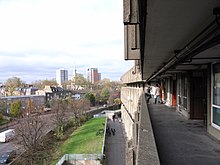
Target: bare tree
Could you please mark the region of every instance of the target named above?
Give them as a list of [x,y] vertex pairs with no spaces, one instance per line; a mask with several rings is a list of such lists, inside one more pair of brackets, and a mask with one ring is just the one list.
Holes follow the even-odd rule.
[[35,106],[33,101],[29,98],[26,102],[26,114],[29,115],[31,114],[34,109],[34,105]]
[[6,82],[6,91],[7,91],[9,95],[13,95],[13,92],[17,86],[18,87],[24,86],[24,82],[22,82],[22,80],[20,78],[16,77],[11,77],[13,78],[8,78]]
[[43,90],[46,85],[49,86],[57,86],[58,85],[55,79],[47,80],[48,79],[44,80],[39,80],[31,83],[33,84],[33,85],[39,89]]
[[89,109],[90,111],[90,101],[88,99],[84,98],[80,100],[80,110],[81,108],[80,115],[80,125],[84,123],[88,118],[88,114],[86,113]]
[[0,100],[0,113],[2,113],[2,114],[7,112],[6,100],[5,102],[1,97]]
[[32,165],[37,164],[36,162],[40,160],[44,159],[46,149],[49,145],[45,144],[44,138],[47,132],[46,131],[46,122],[42,120],[42,119],[39,114],[35,114],[34,116],[30,116],[30,115],[24,118],[20,119],[19,124],[16,128],[16,145],[21,146],[22,152],[23,150],[22,159],[22,164],[24,165],[29,164],[27,165]]
[[54,122],[56,126],[56,134],[57,138],[61,138],[63,135],[64,131],[64,127],[67,122],[67,114],[66,116],[67,108],[67,104],[68,104],[66,100],[60,99],[53,99],[51,103],[51,109],[55,114],[54,118]]
[[79,111],[80,109],[79,104],[79,100],[76,100],[70,97],[68,99],[68,107],[69,111],[73,112],[74,119],[75,123],[75,126],[78,126],[79,120]]
[[69,111],[73,112],[75,122],[75,126],[80,126],[84,120],[83,117],[84,116],[86,115],[85,112],[90,109],[90,101],[87,99],[83,99],[77,100],[70,98],[68,98],[68,107]]

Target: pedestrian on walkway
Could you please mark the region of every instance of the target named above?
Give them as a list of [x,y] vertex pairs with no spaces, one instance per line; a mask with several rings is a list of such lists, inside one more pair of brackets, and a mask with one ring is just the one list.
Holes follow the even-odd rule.
[[113,115],[112,118],[115,123],[115,121],[116,115]]
[[107,135],[111,136],[111,128],[107,126],[106,133]]
[[151,97],[151,88],[150,84],[147,84],[145,88],[145,97],[148,104]]
[[113,128],[111,128],[111,131],[114,137],[116,130]]
[[155,93],[155,104],[160,103],[161,103],[160,94],[161,96],[161,91],[159,85],[160,84],[156,84]]

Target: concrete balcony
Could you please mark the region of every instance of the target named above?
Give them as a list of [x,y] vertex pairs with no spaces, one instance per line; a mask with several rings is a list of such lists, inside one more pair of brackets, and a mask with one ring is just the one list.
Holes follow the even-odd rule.
[[142,81],[140,69],[139,71],[138,67],[135,66],[133,67],[129,70],[121,77],[121,81],[126,84],[127,83],[133,83],[137,82]]
[[150,98],[150,104],[146,104],[146,100],[142,88],[123,87],[121,96],[123,104],[122,109],[122,122],[123,120],[126,136],[126,165],[160,165],[158,164],[169,165],[183,164],[192,165],[196,164],[207,165],[205,164],[214,165],[220,164],[220,142],[208,134],[207,135],[205,123],[201,120],[189,120],[177,111],[175,107],[167,106],[163,104],[154,104],[154,99]]

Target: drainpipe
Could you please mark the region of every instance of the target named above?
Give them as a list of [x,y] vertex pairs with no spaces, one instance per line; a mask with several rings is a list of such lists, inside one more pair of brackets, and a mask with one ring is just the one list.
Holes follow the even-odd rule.
[[[217,40],[218,42],[219,36],[212,38],[211,37],[215,36],[216,32],[219,30],[218,21],[220,17],[219,17],[213,21],[205,28],[195,37],[181,49],[180,50],[176,50],[174,51],[175,55],[158,71],[152,75],[151,76],[151,77],[146,80],[149,81],[153,79],[173,66],[177,64],[181,61],[186,60],[186,57],[190,57],[190,58],[196,55],[202,51],[207,49],[220,43],[215,41]],[[216,23],[217,21],[217,25]],[[205,42],[206,41],[208,42]]]

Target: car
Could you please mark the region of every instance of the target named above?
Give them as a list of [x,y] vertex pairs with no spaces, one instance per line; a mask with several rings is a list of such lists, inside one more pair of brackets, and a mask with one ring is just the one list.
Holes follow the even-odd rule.
[[12,161],[13,159],[14,157],[15,159],[16,153],[13,149],[12,151],[8,151],[4,153],[0,156],[0,164],[6,164]]

